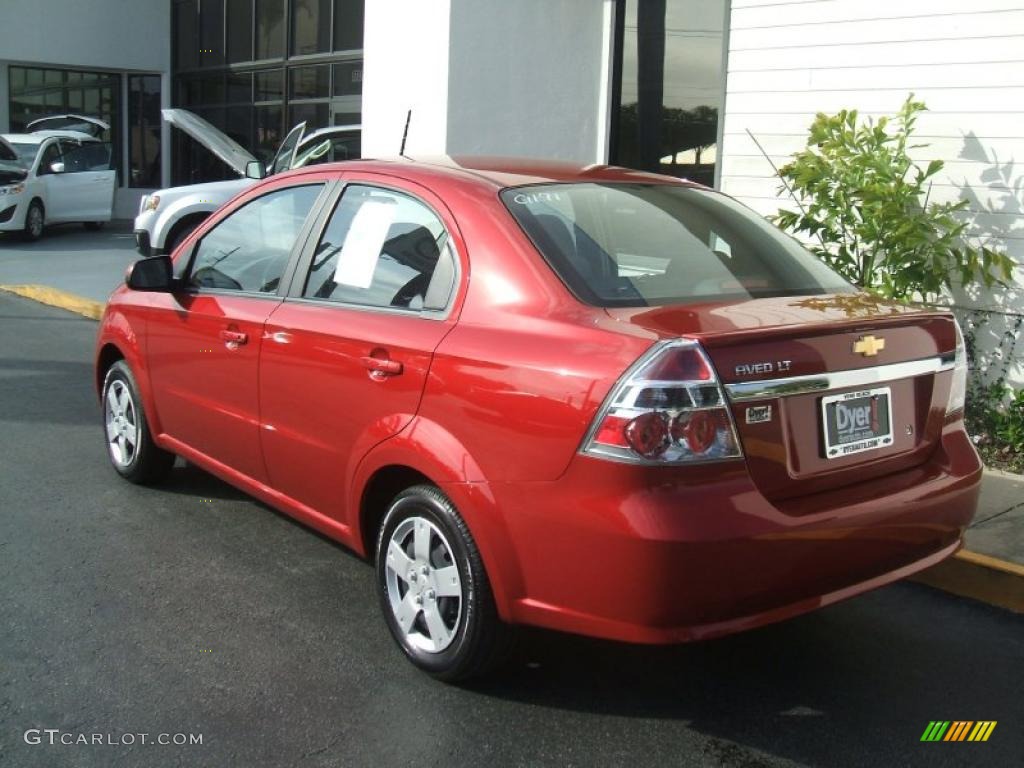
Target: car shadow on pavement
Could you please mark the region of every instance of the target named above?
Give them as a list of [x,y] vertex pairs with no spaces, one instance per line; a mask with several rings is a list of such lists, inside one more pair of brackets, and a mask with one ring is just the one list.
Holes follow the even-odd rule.
[[[627,718],[671,719],[721,741],[722,754],[708,756],[728,764],[729,746],[740,743],[779,757],[817,765],[897,764],[877,759],[882,754],[896,755],[903,764],[938,764],[918,741],[929,720],[1014,719],[1010,713],[1020,711],[1006,678],[1024,659],[1024,618],[908,583],[896,585],[788,622],[722,639],[672,647],[648,647],[606,642],[535,630],[524,632],[515,660],[504,673],[474,688],[478,694],[542,706]],[[1008,724],[1004,738],[1020,738],[1019,724]],[[991,633],[991,623],[1003,627]]]

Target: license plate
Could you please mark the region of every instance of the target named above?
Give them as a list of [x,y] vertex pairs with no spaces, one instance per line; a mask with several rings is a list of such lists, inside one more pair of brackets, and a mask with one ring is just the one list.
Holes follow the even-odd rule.
[[845,393],[822,398],[823,429],[826,458],[833,459],[888,446],[893,442],[892,422],[891,389],[886,387]]

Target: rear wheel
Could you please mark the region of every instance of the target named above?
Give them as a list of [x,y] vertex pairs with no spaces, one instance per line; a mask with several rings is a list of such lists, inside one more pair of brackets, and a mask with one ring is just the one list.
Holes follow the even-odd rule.
[[45,218],[43,206],[38,200],[32,200],[26,213],[25,226],[23,232],[24,239],[30,241],[35,241],[39,239],[43,232],[45,224]]
[[124,361],[118,361],[111,366],[106,375],[103,388],[103,414],[108,455],[115,470],[123,477],[133,483],[142,484],[154,483],[165,477],[174,464],[174,455],[161,449],[154,443],[141,403],[134,377],[130,369]]
[[413,664],[438,679],[451,682],[464,680],[484,674],[503,659],[509,647],[510,631],[499,619],[488,579],[479,552],[467,527],[452,502],[434,486],[420,485],[409,489],[397,496],[384,519],[377,542],[376,565],[378,593],[388,627],[401,649]]

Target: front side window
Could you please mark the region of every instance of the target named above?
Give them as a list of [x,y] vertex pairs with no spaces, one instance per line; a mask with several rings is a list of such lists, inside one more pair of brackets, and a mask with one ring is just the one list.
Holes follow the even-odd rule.
[[57,141],[52,141],[43,149],[40,159],[37,174],[42,175],[52,173],[51,166],[53,163],[61,161],[61,154],[59,145]]
[[105,171],[111,169],[111,153],[109,145],[101,142],[84,142],[80,144],[76,142],[62,141],[63,151],[63,161],[65,165],[65,173],[72,173],[94,171]]
[[188,283],[192,289],[212,288],[260,293],[276,293],[299,233],[323,186],[315,184],[292,187],[275,191],[254,200],[227,216],[202,238],[195,252]]
[[305,286],[303,297],[369,306],[417,310],[442,309],[446,306],[454,283],[454,261],[447,232],[442,222],[426,205],[405,194],[368,186],[355,185],[347,187],[332,216],[317,247]]
[[500,193],[505,204],[555,272],[581,300],[597,306],[644,307],[729,299],[822,294],[851,291],[851,286],[791,238],[783,234],[758,215],[723,194],[676,184],[584,184],[549,184],[507,189]]

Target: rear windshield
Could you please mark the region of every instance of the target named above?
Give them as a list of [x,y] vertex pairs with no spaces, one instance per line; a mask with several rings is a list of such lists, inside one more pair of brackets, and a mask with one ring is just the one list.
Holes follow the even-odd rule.
[[506,189],[501,194],[503,201],[553,269],[581,300],[602,307],[658,306],[724,299],[806,295],[852,291],[851,286],[797,243],[755,213],[720,193],[673,184],[608,184],[584,183],[536,185]]

